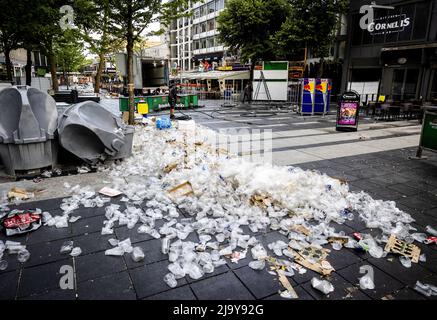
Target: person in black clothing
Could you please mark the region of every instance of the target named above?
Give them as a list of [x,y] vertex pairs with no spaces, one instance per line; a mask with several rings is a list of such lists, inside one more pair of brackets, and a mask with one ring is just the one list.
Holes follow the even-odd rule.
[[243,105],[246,101],[250,104],[252,100],[252,89],[250,85],[248,83],[244,89],[243,98]]
[[174,112],[177,100],[177,90],[176,86],[174,82],[171,82],[170,85],[169,90],[168,99],[170,106],[170,119],[174,119],[175,117]]

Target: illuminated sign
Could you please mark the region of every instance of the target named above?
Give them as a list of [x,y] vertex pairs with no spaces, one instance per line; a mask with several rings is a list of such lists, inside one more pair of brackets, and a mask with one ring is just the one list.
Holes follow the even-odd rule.
[[368,26],[367,29],[371,35],[381,35],[385,34],[398,33],[404,31],[406,27],[410,26],[411,22],[409,17],[404,14],[398,15],[392,15],[379,18],[375,18]]

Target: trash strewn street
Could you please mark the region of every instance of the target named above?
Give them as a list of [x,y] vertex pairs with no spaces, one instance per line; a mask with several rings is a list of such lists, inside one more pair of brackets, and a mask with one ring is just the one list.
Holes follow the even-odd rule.
[[[91,285],[81,275],[84,270],[96,268],[90,274],[108,273],[99,279],[110,287],[114,276],[130,273],[134,289],[125,281],[126,298],[139,298],[153,295],[148,283],[152,278],[159,292],[171,293],[173,288],[197,288],[205,281],[214,283],[223,277],[232,278],[224,282],[249,281],[250,294],[243,286],[240,292],[232,292],[230,296],[264,298],[255,286],[258,278],[268,285],[271,294],[287,299],[318,298],[307,285],[326,296],[340,299],[374,297],[385,284],[379,273],[363,275],[352,269],[345,275],[345,265],[362,265],[366,261],[390,261],[401,266],[405,273],[415,272],[421,250],[416,244],[425,243],[433,228],[418,228],[410,214],[398,208],[394,201],[376,200],[365,192],[351,191],[349,185],[341,179],[331,177],[316,170],[305,170],[295,166],[281,166],[252,162],[225,152],[212,143],[216,132],[201,126],[192,127],[191,131],[179,130],[177,122],[172,129],[159,130],[150,119],[146,126],[137,126],[134,138],[133,155],[123,161],[106,163],[98,167],[107,183],[106,189],[96,189],[88,185],[63,184],[70,197],[51,201],[49,207],[35,203],[35,209],[42,215],[43,227],[28,234],[27,247],[8,240],[5,245],[1,241],[2,273],[13,272],[17,253],[26,273],[36,269],[68,263],[67,255],[74,257],[79,285]],[[34,288],[26,293],[35,295],[54,290],[57,286],[37,288],[30,284]],[[346,292],[344,281],[350,281],[355,293]],[[2,207],[5,213],[13,207],[3,199]],[[427,292],[424,285],[416,285],[414,291]],[[427,249],[428,258],[435,260],[435,251]],[[79,240],[65,241],[69,238]]]

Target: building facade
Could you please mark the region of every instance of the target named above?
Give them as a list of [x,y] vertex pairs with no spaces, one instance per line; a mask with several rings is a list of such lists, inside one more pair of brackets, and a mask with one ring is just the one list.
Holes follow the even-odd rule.
[[[12,69],[13,77],[16,78],[25,77],[25,66],[27,63],[27,55],[25,49],[19,48],[21,49],[12,50],[10,54],[11,62],[13,67]],[[49,71],[47,58],[38,51],[33,51],[31,55],[32,61],[32,76],[43,76]],[[4,53],[0,52],[0,80],[6,80],[6,66]]]
[[429,101],[437,99],[437,0],[379,0],[375,3],[368,0],[355,0],[350,2],[350,11],[348,17],[348,38],[343,71],[342,90],[354,89],[362,94],[374,94],[379,97],[394,101],[409,101],[414,100]]
[[202,2],[191,1],[188,7],[187,12],[193,13],[188,17],[184,17],[173,21],[168,31],[168,40],[170,48],[170,59],[172,67],[185,71],[197,68],[201,62],[206,61],[211,65],[215,64],[219,65],[224,58],[225,48],[219,43],[217,35],[217,25],[216,21],[218,16],[225,6],[225,0],[207,0]]

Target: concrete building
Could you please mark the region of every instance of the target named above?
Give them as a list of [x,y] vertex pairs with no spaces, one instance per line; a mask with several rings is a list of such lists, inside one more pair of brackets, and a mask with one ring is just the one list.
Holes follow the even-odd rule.
[[[25,76],[25,71],[24,69],[27,62],[27,57],[25,49],[20,48],[16,50],[11,51],[10,55],[13,68],[13,78],[20,78]],[[43,76],[49,71],[47,58],[38,51],[34,51],[32,54],[32,77],[39,76]],[[0,51],[0,80],[6,79],[6,69],[5,58],[4,54]]]
[[[372,4],[370,0],[357,0],[350,2],[350,11],[348,15],[348,36],[345,60],[343,67],[343,89],[353,89],[364,95],[373,95],[372,101],[379,95],[390,101],[437,101],[437,0],[379,0]],[[366,28],[361,25],[366,22],[369,15],[369,8],[373,18]],[[359,12],[363,6],[367,6],[366,10]]]
[[211,65],[220,65],[224,57],[225,49],[219,42],[217,36],[217,26],[216,19],[225,6],[225,0],[207,0],[203,2],[192,1],[187,8],[187,12],[193,12],[192,16],[178,19],[172,22],[168,32],[168,40],[170,47],[170,58],[172,69],[192,70],[199,66],[200,62],[207,61]]

